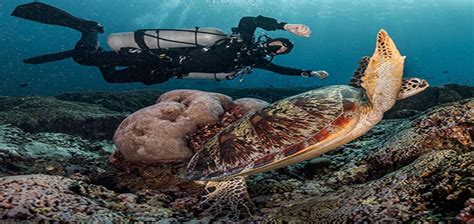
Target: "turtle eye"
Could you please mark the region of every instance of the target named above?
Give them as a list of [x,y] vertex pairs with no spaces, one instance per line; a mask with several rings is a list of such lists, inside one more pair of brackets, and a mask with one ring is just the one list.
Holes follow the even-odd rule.
[[211,193],[215,191],[216,189],[216,187],[214,186],[209,186],[211,187],[207,187],[206,190],[208,193]]
[[427,82],[423,80],[420,84],[419,86],[422,87],[426,87],[427,86]]

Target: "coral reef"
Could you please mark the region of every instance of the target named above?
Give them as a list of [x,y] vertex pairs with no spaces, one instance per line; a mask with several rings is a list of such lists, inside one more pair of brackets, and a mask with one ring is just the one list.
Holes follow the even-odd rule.
[[[139,110],[128,117],[121,123],[114,136],[114,140],[117,146],[118,150],[128,161],[140,163],[155,163],[181,161],[186,161],[194,154],[194,150],[189,147],[186,137],[194,133],[200,129],[203,130],[206,126],[218,124],[224,113],[232,114],[235,118],[230,120],[235,120],[252,110],[261,108],[267,104],[259,100],[249,99],[241,99],[233,102],[231,98],[222,94],[205,92],[194,90],[174,90],[166,93],[160,96],[155,105]],[[230,123],[228,116],[224,116],[224,123]]]
[[194,153],[188,146],[185,140],[185,136],[197,130],[199,124],[209,123],[213,123],[218,121],[220,115],[224,113],[225,106],[230,104],[231,99],[223,96],[220,98],[213,95],[202,92],[194,91],[172,91],[161,96],[155,105],[139,110],[128,117],[121,123],[114,136],[114,140],[120,153],[128,160],[140,163],[150,163],[176,161],[187,161]]
[[89,140],[76,136],[59,133],[49,133],[45,132],[37,133],[29,133],[15,127],[4,125],[0,125],[0,176],[39,173],[59,175],[70,175],[78,172],[87,175],[95,175],[103,171],[107,165],[106,157],[113,152],[115,148],[111,141],[97,141]]
[[474,220],[474,198],[469,198],[465,203],[465,207],[461,212],[461,213],[456,216],[455,219],[457,222],[462,223],[467,223],[470,221]]
[[384,114],[384,118],[388,119],[401,118],[412,116],[421,111],[424,111],[430,108],[438,105],[461,100],[469,98],[474,97],[474,88],[470,86],[465,86],[454,84],[449,84],[443,86],[428,88],[424,91],[416,95],[409,98],[398,101],[396,105],[390,110]]
[[451,149],[462,152],[474,148],[474,100],[466,100],[444,105],[441,107],[434,108],[413,120],[402,124],[403,128],[395,135],[383,142],[376,153],[372,153],[367,160],[367,164],[370,175],[377,176],[404,166],[427,151],[434,150]]
[[[120,153],[113,153],[116,149],[112,141],[115,129],[129,114],[139,109],[157,104],[180,105],[185,109],[192,105],[176,102],[189,96],[189,92],[166,94],[159,90],[113,93],[76,93],[50,97],[0,97],[0,202],[0,220],[17,221],[105,222],[200,222],[196,218],[201,211],[198,206],[204,187],[201,183],[180,180],[179,176],[187,161],[133,163]],[[473,152],[474,102],[473,87],[448,85],[439,87],[431,87],[419,95],[402,101],[386,115],[384,120],[362,137],[318,158],[288,167],[250,176],[247,180],[250,196],[256,207],[256,215],[245,221],[254,222],[329,222],[333,221],[356,222],[451,222],[468,223],[474,221],[474,177]],[[257,89],[249,90],[216,90],[231,97],[218,94],[214,99],[221,107],[206,121],[196,125],[194,131],[182,137],[191,155],[205,141],[233,121],[256,109],[266,106],[265,102],[253,99],[230,100],[244,96],[274,101],[306,90]],[[48,174],[42,175],[13,176],[26,174]]]
[[155,90],[141,90],[137,91],[117,92],[91,92],[69,93],[65,93],[54,97],[58,99],[64,101],[77,102],[81,102],[101,106],[110,110],[121,112],[132,113],[148,106],[155,104],[156,99],[162,94],[167,91]]
[[171,210],[155,205],[154,206],[147,204],[143,199],[141,203],[137,202],[138,195],[128,194],[118,194],[99,186],[91,185],[87,184],[82,181],[57,176],[39,175],[29,175],[25,176],[12,176],[0,178],[0,217],[4,220],[18,221],[19,220],[34,220],[38,221],[53,220],[61,222],[119,222],[142,221],[157,221],[171,218],[174,214]]
[[473,152],[463,154],[450,150],[443,150],[428,153],[407,166],[374,181],[363,184],[343,187],[337,191],[327,194],[311,197],[297,204],[281,209],[274,218],[275,220],[291,222],[303,222],[307,220],[323,220],[327,222],[392,222],[425,221],[430,222],[447,221],[455,215],[456,211],[462,209],[463,199],[466,195],[472,194],[472,185],[469,187],[469,171],[472,167],[474,156]]
[[10,98],[0,101],[0,123],[13,125],[22,129],[28,132],[55,132],[71,134],[94,139],[110,139],[112,136],[110,130],[115,130],[118,125],[126,116],[126,114],[109,110],[99,106],[83,103],[62,101],[52,97],[21,97],[17,98]]

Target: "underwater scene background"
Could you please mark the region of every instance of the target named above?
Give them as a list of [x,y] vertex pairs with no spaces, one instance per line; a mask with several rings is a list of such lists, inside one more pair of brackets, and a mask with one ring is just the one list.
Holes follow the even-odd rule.
[[[347,83],[357,65],[357,60],[362,56],[371,54],[375,34],[381,28],[386,29],[398,44],[400,50],[407,58],[405,69],[406,76],[415,76],[427,79],[432,86],[448,83],[456,83],[470,85],[474,84],[474,25],[473,0],[404,0],[400,1],[390,0],[331,1],[327,0],[278,0],[274,1],[254,0],[199,0],[195,1],[177,0],[166,1],[142,0],[133,1],[123,0],[72,1],[46,0],[41,2],[53,5],[80,17],[99,21],[105,28],[105,34],[100,35],[101,45],[107,49],[105,40],[108,34],[116,32],[126,32],[147,28],[170,28],[215,27],[230,33],[231,27],[235,27],[241,17],[262,15],[272,17],[288,23],[302,23],[308,25],[313,32],[310,38],[298,37],[284,31],[264,32],[272,37],[286,37],[295,41],[295,47],[291,54],[274,58],[274,63],[298,68],[329,71],[330,77],[323,81],[316,78],[288,77],[257,69],[251,74],[245,76],[242,83],[237,79],[230,81],[175,80],[162,84],[147,86],[140,84],[111,84],[104,81],[97,68],[77,65],[72,59],[40,65],[29,65],[22,63],[23,59],[47,53],[72,49],[80,36],[79,32],[67,28],[36,23],[9,16],[17,5],[32,2],[25,0],[0,1],[0,28],[3,32],[0,38],[0,95],[50,95],[68,92],[91,91],[107,91],[141,89],[166,89],[187,88],[208,90],[220,88],[282,87],[286,88],[307,87]],[[264,34],[263,30],[258,29],[256,35]]]
[[[283,31],[265,33],[273,37],[291,38],[297,44],[291,54],[275,57],[274,63],[286,66],[314,70],[326,70],[331,74],[327,79],[291,77],[256,69],[253,73],[231,81],[175,80],[156,85],[106,83],[97,68],[78,65],[70,59],[39,65],[24,64],[22,60],[43,54],[70,50],[80,37],[79,32],[67,28],[36,23],[9,16],[16,6],[20,4],[25,18],[34,7],[42,8],[34,14],[39,21],[49,6],[29,0],[0,0],[0,180],[0,223],[32,222],[99,223],[236,223],[474,223],[474,2],[470,0],[346,0],[194,0],[41,0],[81,18],[99,21],[107,31],[99,36],[101,44],[106,50],[106,35],[148,28],[172,28],[215,27],[230,32],[243,16],[265,15],[284,22],[308,24],[313,32],[310,38],[299,37]],[[407,57],[404,66],[396,49]],[[359,63],[355,78],[346,86]],[[363,73],[362,88],[356,80]],[[370,58],[358,59],[373,52],[377,52]],[[264,30],[258,29],[256,35],[262,35]]]

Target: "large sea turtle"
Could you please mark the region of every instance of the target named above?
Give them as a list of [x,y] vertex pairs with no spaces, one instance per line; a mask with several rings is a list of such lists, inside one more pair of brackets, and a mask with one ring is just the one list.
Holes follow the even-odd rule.
[[392,108],[397,100],[417,94],[428,87],[428,83],[424,80],[416,78],[402,80],[405,57],[400,54],[391,38],[384,30],[380,30],[377,35],[376,48],[374,54],[370,58],[363,58],[351,81],[350,85],[336,85],[310,91],[273,103],[268,107],[257,112],[244,117],[231,124],[209,140],[192,158],[188,164],[184,177],[194,180],[203,180],[208,181],[206,187],[207,193],[202,203],[212,215],[224,215],[235,220],[242,214],[251,213],[253,205],[248,195],[244,178],[249,175],[283,167],[316,157],[351,141],[364,134],[381,120],[384,112]]

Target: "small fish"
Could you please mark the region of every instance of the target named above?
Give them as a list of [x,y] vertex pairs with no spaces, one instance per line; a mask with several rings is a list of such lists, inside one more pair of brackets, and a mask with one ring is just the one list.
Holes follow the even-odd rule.
[[20,84],[19,87],[22,88],[28,87],[31,83],[27,82]]
[[446,70],[441,72],[445,74],[450,72]]

